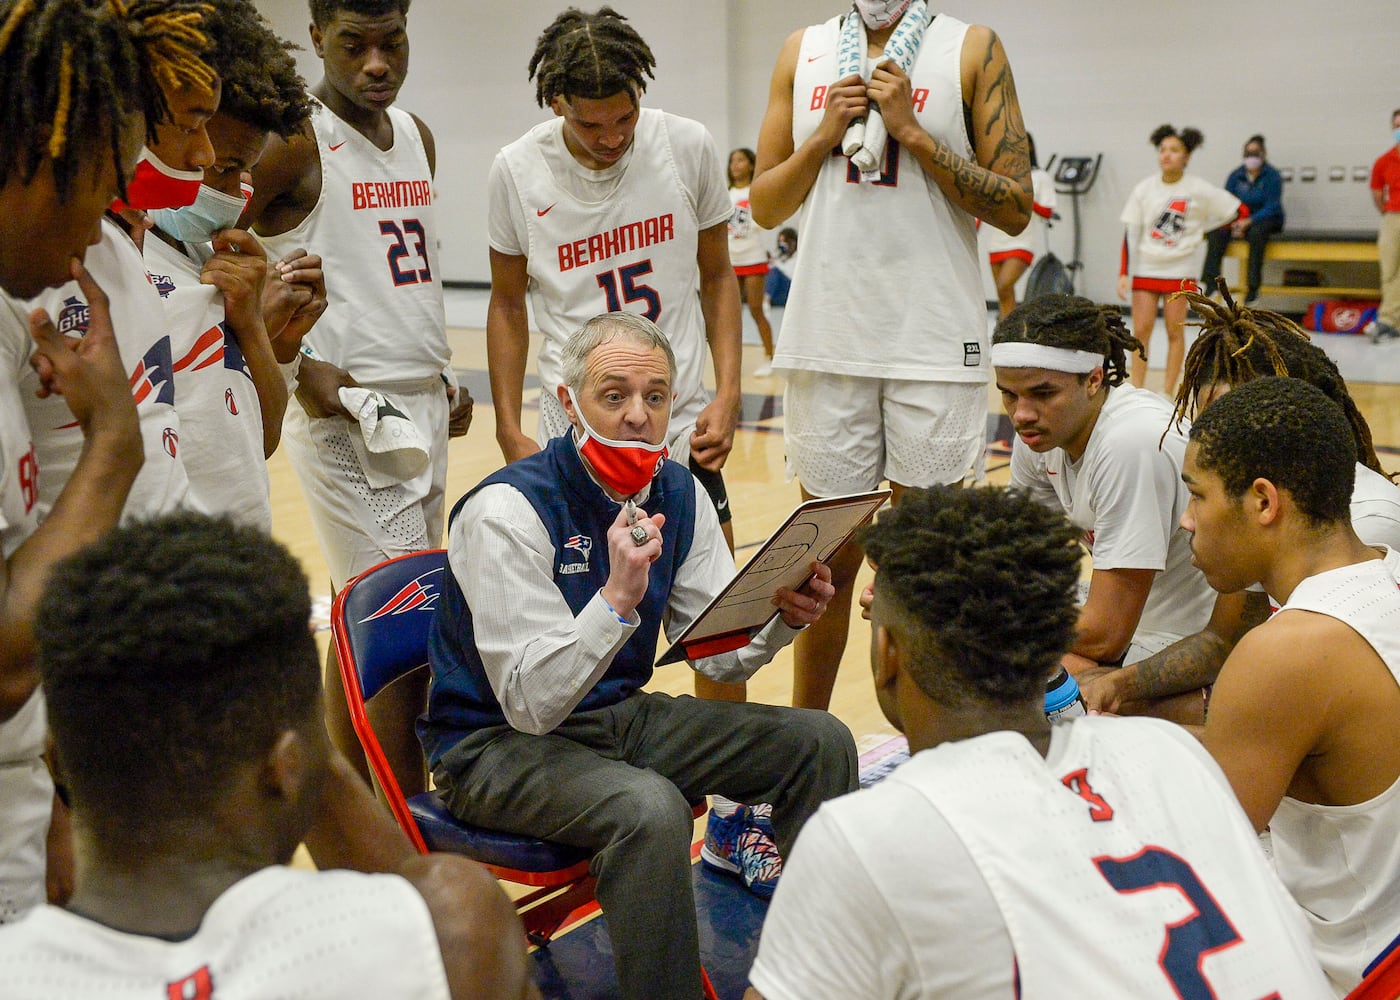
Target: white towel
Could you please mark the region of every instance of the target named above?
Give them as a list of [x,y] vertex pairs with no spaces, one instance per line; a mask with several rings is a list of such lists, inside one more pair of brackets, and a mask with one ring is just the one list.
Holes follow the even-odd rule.
[[[862,181],[878,179],[884,159],[888,135],[878,104],[872,102],[866,116],[849,124],[842,143],[842,151],[859,170]],[[930,19],[925,0],[913,0],[886,44],[880,62],[891,60],[907,75],[911,73]],[[867,36],[865,26],[858,13],[854,12],[847,15],[840,32],[837,57],[837,79],[843,79],[853,74],[868,78],[866,71]]]
[[356,421],[349,435],[371,489],[381,489],[411,480],[425,469],[431,457],[423,435],[403,408],[390,397],[376,391],[358,387],[342,387],[337,395]]

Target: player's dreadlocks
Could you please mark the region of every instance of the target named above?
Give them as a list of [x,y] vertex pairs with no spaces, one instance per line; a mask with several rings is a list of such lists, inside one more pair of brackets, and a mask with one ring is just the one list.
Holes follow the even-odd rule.
[[1098,305],[1085,297],[1062,294],[1048,294],[1024,303],[998,321],[993,334],[993,343],[1028,343],[1100,354],[1104,357],[1104,382],[1110,386],[1120,385],[1128,376],[1126,353],[1129,349],[1146,359],[1143,345],[1129,331],[1116,307]]
[[221,78],[222,88],[219,111],[238,121],[260,130],[288,138],[298,133],[311,115],[311,103],[290,52],[299,47],[278,37],[250,0],[205,0],[211,8],[205,19],[206,31],[215,44],[209,59]]
[[1335,363],[1325,352],[1311,343],[1308,335],[1297,323],[1280,313],[1239,306],[1230,295],[1222,278],[1217,281],[1224,303],[1217,303],[1197,293],[1181,292],[1202,320],[1196,324],[1202,330],[1192,345],[1185,362],[1183,378],[1175,402],[1174,419],[1177,424],[1200,411],[1200,397],[1218,383],[1234,387],[1257,378],[1269,376],[1289,376],[1309,382],[1340,406],[1347,417],[1360,461],[1369,468],[1385,476],[1375,449],[1370,427],[1353,400]]
[[626,22],[626,18],[606,5],[593,14],[586,13],[575,7],[566,8],[541,34],[528,66],[530,79],[535,80],[538,106],[547,107],[555,97],[602,99],[624,91],[638,95],[646,89],[646,77],[653,77],[654,55],[641,36]]
[[187,0],[0,0],[0,151],[0,185],[17,175],[26,184],[46,161],[52,165],[57,193],[64,199],[79,167],[105,154],[112,156],[117,177],[123,177],[119,139],[131,114],[144,113],[148,137],[168,113],[162,87],[212,90],[216,77],[202,57],[208,46],[200,25],[205,5]]
[[996,487],[970,490],[943,489],[906,491],[901,502],[860,535],[860,543],[876,566],[876,621],[900,634],[912,654],[908,672],[926,694],[948,705],[973,700],[1005,704],[1043,697],[1047,677],[1073,641],[1077,616],[1075,601],[1080,562],[1079,533],[1060,511],[1051,509],[1018,492]]

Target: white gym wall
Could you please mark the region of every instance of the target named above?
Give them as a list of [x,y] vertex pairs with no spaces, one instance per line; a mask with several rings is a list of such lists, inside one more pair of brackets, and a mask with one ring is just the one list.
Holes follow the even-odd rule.
[[[1280,168],[1316,168],[1317,180],[1284,187],[1289,226],[1295,229],[1375,229],[1376,218],[1366,182],[1351,179],[1355,168],[1367,168],[1389,143],[1389,113],[1400,104],[1400,17],[1392,0],[1351,0],[1326,11],[1310,0],[1188,0],[1091,5],[1075,0],[957,0],[942,7],[954,16],[994,27],[1009,53],[1027,125],[1035,135],[1042,163],[1052,154],[1105,154],[1101,177],[1081,204],[1085,271],[1081,289],[1101,301],[1113,299],[1121,234],[1118,213],[1132,185],[1157,169],[1147,137],[1158,124],[1195,125],[1207,136],[1188,169],[1218,184],[1238,162],[1242,140],[1259,131],[1268,139],[1270,161]],[[503,5],[417,0],[410,11],[411,69],[399,104],[423,117],[437,137],[443,276],[450,281],[487,281],[484,180],[495,151],[547,114],[536,107],[525,70],[538,33],[567,4],[529,0]],[[722,149],[756,143],[775,55],[791,30],[836,13],[842,4],[818,0],[615,0],[613,6],[629,17],[657,54],[657,80],[648,88],[645,103],[704,121]],[[299,60],[310,83],[320,79],[319,63],[309,49],[305,0],[256,0],[283,34],[308,47]],[[1051,247],[1066,261],[1072,255],[1068,197],[1061,196],[1062,222],[1051,235]],[[1333,167],[1343,168],[1344,181],[1328,180]]]

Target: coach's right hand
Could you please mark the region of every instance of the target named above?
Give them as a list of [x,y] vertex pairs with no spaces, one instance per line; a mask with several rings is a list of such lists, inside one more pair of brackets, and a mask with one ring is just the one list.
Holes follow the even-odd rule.
[[607,537],[610,572],[608,580],[601,590],[602,596],[619,616],[630,619],[633,612],[645,595],[648,586],[650,565],[660,556],[662,548],[661,529],[665,522],[664,514],[646,515],[639,507],[636,525],[644,528],[650,537],[644,545],[637,545],[632,536],[625,504],[608,530]]

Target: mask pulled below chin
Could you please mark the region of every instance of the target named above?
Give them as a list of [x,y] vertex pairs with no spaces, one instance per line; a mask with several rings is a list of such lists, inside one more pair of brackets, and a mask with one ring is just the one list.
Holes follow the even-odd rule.
[[203,179],[203,170],[178,170],[164,163],[149,149],[144,146],[133,176],[126,186],[127,200],[116,199],[111,207],[115,213],[130,208],[146,210],[176,208],[193,204],[198,196]]
[[571,389],[567,389],[581,428],[581,440],[578,446],[579,452],[602,482],[620,496],[633,496],[647,486],[659,471],[670,451],[664,443],[652,445],[646,442],[612,440],[599,435],[588,423]]

